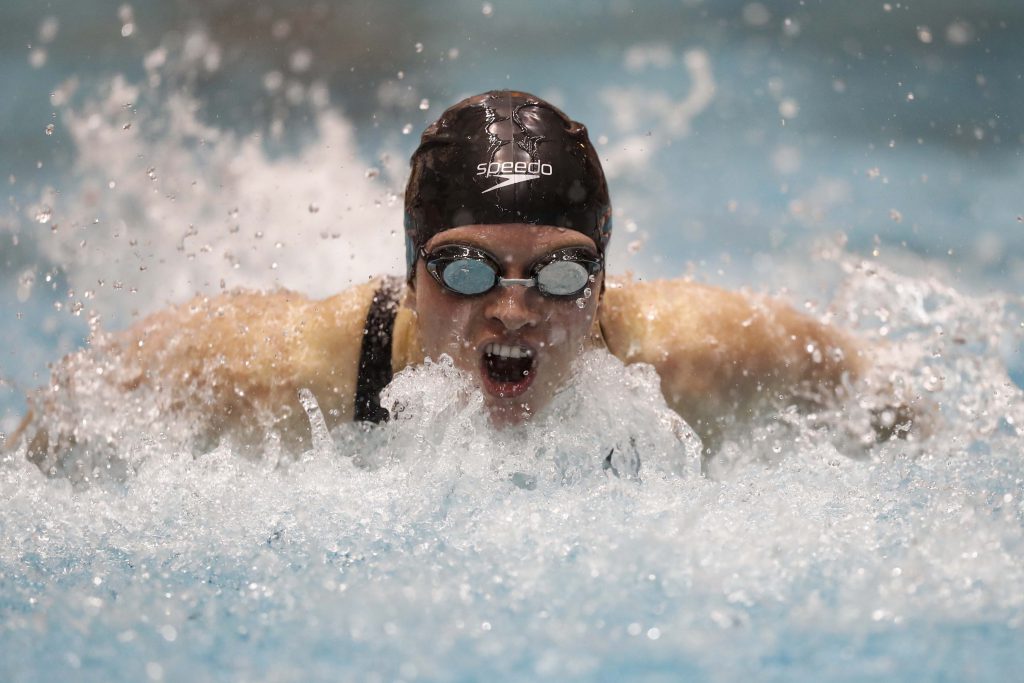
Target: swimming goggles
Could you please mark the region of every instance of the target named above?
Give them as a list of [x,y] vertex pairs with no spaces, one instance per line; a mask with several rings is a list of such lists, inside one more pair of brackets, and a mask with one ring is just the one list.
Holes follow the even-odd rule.
[[588,249],[576,247],[560,249],[546,256],[534,264],[530,270],[530,278],[503,278],[496,258],[481,249],[463,245],[444,245],[429,253],[421,246],[419,255],[424,260],[427,270],[437,282],[450,292],[464,296],[476,296],[490,291],[496,287],[518,285],[528,287],[536,286],[541,294],[551,297],[569,297],[578,296],[593,282],[593,278],[603,267],[602,260]]

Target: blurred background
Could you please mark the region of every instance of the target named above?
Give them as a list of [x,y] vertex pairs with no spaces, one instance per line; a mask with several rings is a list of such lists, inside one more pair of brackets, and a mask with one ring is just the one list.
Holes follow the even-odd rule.
[[[687,275],[711,283],[782,294],[819,312],[837,278],[836,256],[868,259],[916,278],[934,278],[967,294],[1019,296],[1024,289],[1024,40],[1024,5],[1010,0],[887,2],[871,0],[621,0],[514,2],[380,0],[312,1],[139,0],[134,2],[6,0],[0,14],[0,176],[8,195],[0,220],[0,431],[10,431],[24,409],[23,392],[46,381],[48,363],[84,344],[91,329],[115,330],[162,306],[234,287],[286,287],[322,297],[380,272],[402,272],[401,202],[408,159],[424,126],[463,96],[506,86],[544,96],[586,124],[607,168],[616,214],[609,270],[649,278]],[[1022,384],[1020,350],[1006,349],[1013,378]]]

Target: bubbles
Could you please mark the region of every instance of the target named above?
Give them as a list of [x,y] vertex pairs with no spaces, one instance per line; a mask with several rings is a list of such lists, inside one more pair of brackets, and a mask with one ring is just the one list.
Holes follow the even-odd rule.
[[44,224],[48,223],[52,219],[53,211],[49,206],[43,206],[38,209],[34,216],[34,219],[37,223]]
[[492,3],[488,2],[484,2],[481,7],[481,11],[483,15],[488,17],[492,15],[494,10]]
[[420,110],[424,111],[428,110],[430,106],[430,102],[426,97],[420,100],[418,107]]
[[919,41],[924,44],[931,44],[933,40],[933,36],[931,31],[929,27],[921,25],[916,28],[917,36]]
[[413,125],[410,123],[405,123],[402,128],[401,131],[403,135],[409,135],[413,130]]
[[50,136],[52,136],[54,132],[55,128],[54,124],[50,123],[52,124],[47,124],[47,125],[44,130],[45,135]]
[[414,44],[414,49],[416,53],[422,53],[424,49],[424,47],[423,43],[419,42],[418,42]]

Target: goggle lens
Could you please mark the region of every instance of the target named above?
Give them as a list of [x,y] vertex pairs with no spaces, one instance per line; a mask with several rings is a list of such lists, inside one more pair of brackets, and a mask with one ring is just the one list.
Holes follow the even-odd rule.
[[482,260],[464,258],[450,262],[439,269],[443,284],[455,292],[466,295],[478,295],[490,290],[495,284],[497,274],[491,265]]
[[589,281],[590,273],[584,265],[577,261],[561,260],[549,263],[538,270],[535,275],[538,288],[543,293],[558,296],[567,296],[575,294],[585,288]]

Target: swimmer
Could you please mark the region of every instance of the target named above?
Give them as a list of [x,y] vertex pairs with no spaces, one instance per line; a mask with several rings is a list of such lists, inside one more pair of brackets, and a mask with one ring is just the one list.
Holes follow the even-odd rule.
[[[225,437],[257,444],[272,430],[295,448],[309,447],[310,428],[297,394],[307,388],[319,402],[329,428],[348,420],[379,422],[388,418],[378,395],[397,371],[446,354],[476,381],[495,426],[516,424],[543,410],[569,378],[573,362],[586,348],[603,347],[626,363],[648,363],[656,368],[667,403],[696,430],[710,451],[720,437],[721,424],[752,416],[768,406],[794,404],[809,408],[838,404],[869,368],[868,352],[854,338],[769,299],[752,297],[680,279],[643,282],[606,276],[606,251],[612,231],[612,209],[602,165],[584,127],[544,100],[523,92],[495,91],[471,97],[452,106],[425,131],[413,156],[405,200],[406,278],[383,277],[318,301],[290,291],[227,293],[164,310],[61,361],[54,370],[51,386],[30,398],[30,412],[10,442],[27,441],[30,460],[47,463],[76,442],[75,394],[100,381],[123,392],[153,391],[154,418],[190,410],[212,444]],[[83,382],[81,366],[100,356],[112,370]]]

